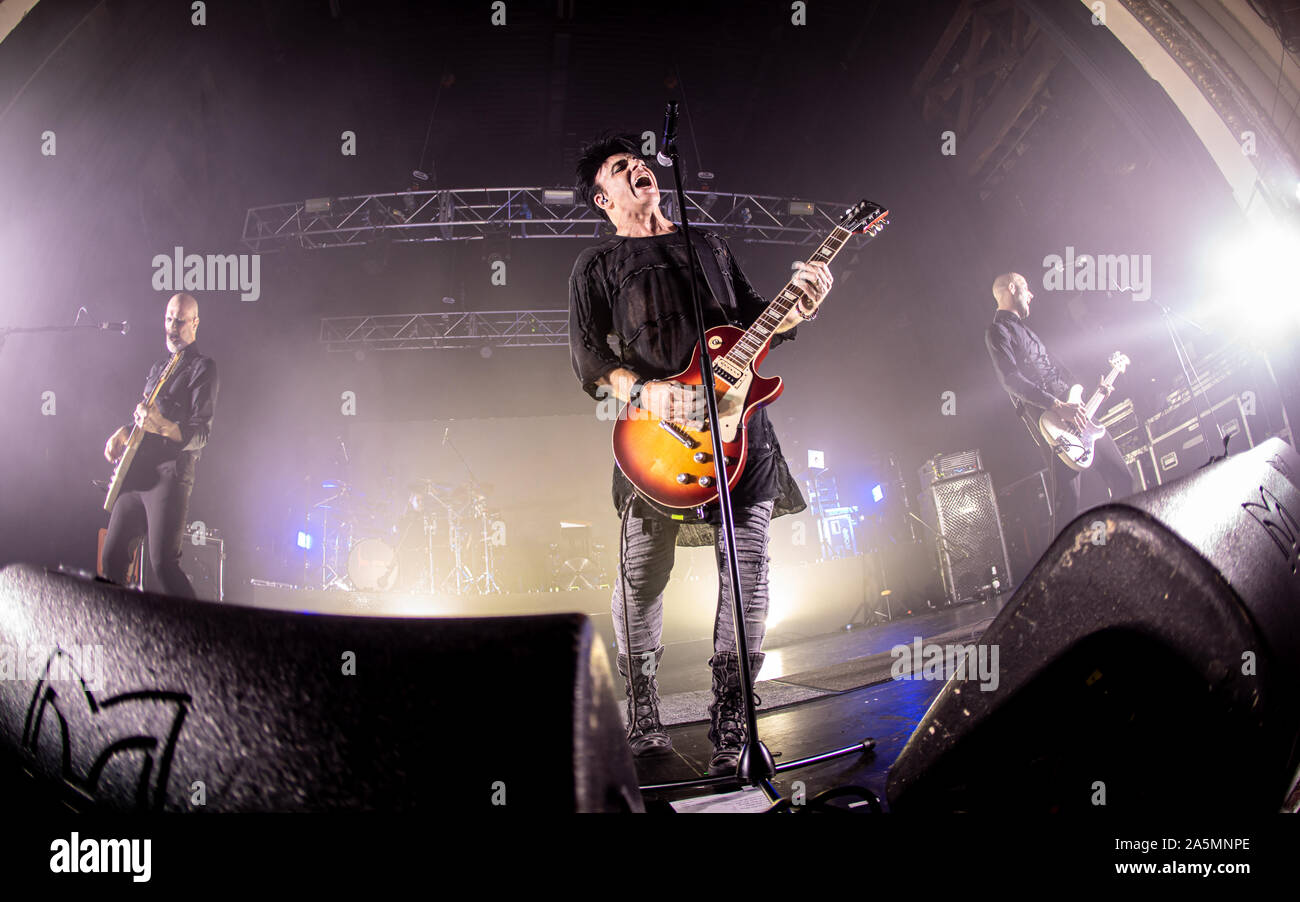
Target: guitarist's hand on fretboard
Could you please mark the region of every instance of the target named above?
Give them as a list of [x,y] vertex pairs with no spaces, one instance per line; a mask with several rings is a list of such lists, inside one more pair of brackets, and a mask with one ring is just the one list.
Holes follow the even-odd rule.
[[121,427],[108,438],[105,446],[104,454],[109,463],[115,464],[121,456],[125,447],[129,434],[129,432],[126,427]]
[[809,299],[811,309],[801,303],[792,310],[792,315],[802,307],[803,318],[809,318],[816,313],[817,308],[829,293],[833,285],[833,279],[827,263],[819,261],[810,263],[797,260],[793,267],[795,271],[791,281],[799,287]]
[[179,441],[181,437],[178,424],[162,416],[156,402],[149,405],[142,403],[137,405],[134,415],[134,420],[137,426],[145,432],[157,434],[175,441]]

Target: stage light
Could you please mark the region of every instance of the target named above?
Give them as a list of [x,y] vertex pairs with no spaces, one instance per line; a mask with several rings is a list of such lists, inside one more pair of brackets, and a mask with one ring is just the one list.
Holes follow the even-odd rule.
[[810,202],[788,201],[788,211],[791,216],[810,216],[814,214],[815,210],[815,205]]
[[297,546],[302,549],[307,550],[311,550],[313,543],[311,534],[300,530],[297,534]]
[[815,450],[808,450],[808,468],[813,469],[825,469],[825,459],[824,452]]
[[872,488],[872,497],[874,501],[878,503],[882,501],[884,496],[882,485],[878,484]]
[[1226,243],[1215,255],[1210,290],[1211,312],[1242,326],[1259,338],[1290,339],[1294,330],[1300,326],[1300,305],[1295,303],[1296,286],[1300,279],[1300,229],[1276,225],[1246,230]]
[[332,200],[329,198],[309,198],[304,203],[304,212],[311,214],[318,214],[330,212],[332,205]]
[[548,205],[567,206],[573,206],[575,203],[575,192],[571,189],[567,190],[551,189],[543,190],[543,202]]

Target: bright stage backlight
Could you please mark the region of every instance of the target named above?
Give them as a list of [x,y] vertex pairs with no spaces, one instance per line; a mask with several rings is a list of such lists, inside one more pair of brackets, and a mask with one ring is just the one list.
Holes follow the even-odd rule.
[[877,503],[883,500],[883,490],[881,484],[876,484],[872,490],[872,498]]
[[1283,339],[1291,337],[1300,323],[1300,229],[1276,225],[1268,227],[1244,230],[1217,249],[1211,268],[1211,284],[1207,286],[1212,313],[1243,327],[1257,338]]

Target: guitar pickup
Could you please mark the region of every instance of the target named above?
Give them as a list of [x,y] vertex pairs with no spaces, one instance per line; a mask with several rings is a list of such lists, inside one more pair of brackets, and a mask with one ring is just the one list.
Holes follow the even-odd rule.
[[658,423],[659,427],[666,431],[687,448],[693,449],[699,447],[699,443],[693,439],[680,428],[661,419]]

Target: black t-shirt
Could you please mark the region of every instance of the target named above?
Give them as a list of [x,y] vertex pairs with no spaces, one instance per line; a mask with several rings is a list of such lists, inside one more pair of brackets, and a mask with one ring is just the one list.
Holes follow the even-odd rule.
[[[616,236],[583,251],[575,263],[569,283],[569,330],[573,369],[587,394],[600,400],[597,381],[616,368],[629,368],[644,380],[664,379],[679,373],[688,365],[698,339],[690,298],[690,268],[680,230],[645,238]],[[766,410],[760,409],[748,421],[749,459],[732,495],[736,505],[777,499],[776,515],[803,509],[804,502],[788,472]],[[723,238],[697,229],[692,235],[695,248],[714,255],[730,294],[720,301],[712,295],[702,270],[698,278],[707,328],[729,323],[744,328],[752,324],[768,305],[742,274]],[[615,465],[613,495],[618,510],[633,489]],[[796,329],[773,336],[772,347],[795,337]]]

